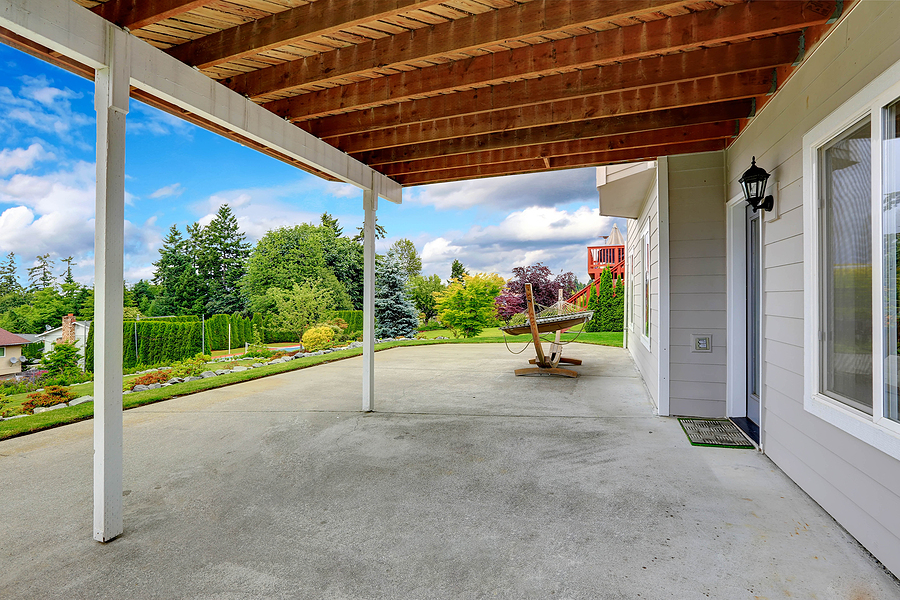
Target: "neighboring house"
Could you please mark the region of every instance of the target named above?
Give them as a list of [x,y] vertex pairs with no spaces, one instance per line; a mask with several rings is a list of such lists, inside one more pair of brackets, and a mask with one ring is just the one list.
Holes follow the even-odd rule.
[[[773,461],[895,574],[900,574],[900,394],[900,207],[900,29],[900,2],[860,2],[842,19],[726,150],[664,157],[623,170],[616,167],[598,167],[601,214],[628,218],[626,341],[660,414],[733,418]],[[738,183],[753,159],[771,174],[766,193],[774,195],[774,210],[752,212]]]
[[70,314],[63,317],[63,326],[48,330],[35,336],[37,341],[43,342],[44,346],[44,353],[51,351],[55,343],[64,341],[70,343],[74,343],[80,354],[79,365],[83,370],[85,363],[84,352],[90,328],[91,321],[76,321],[74,315]]
[[22,347],[29,342],[25,338],[0,328],[0,379],[4,379],[9,378],[22,371],[23,360]]

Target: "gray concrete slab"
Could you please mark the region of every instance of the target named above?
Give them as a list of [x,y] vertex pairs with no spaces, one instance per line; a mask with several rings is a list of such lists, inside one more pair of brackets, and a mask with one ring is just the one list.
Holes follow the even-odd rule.
[[516,378],[511,374],[529,355],[511,356],[498,344],[395,349],[377,354],[377,413],[359,414],[361,359],[348,360],[152,405],[125,413],[125,534],[105,546],[91,540],[91,421],[0,443],[0,598],[584,598],[635,599],[749,598],[900,599],[897,582],[760,452],[690,447],[676,420],[657,417],[625,350],[582,345],[570,346],[571,354],[585,359],[580,379]]

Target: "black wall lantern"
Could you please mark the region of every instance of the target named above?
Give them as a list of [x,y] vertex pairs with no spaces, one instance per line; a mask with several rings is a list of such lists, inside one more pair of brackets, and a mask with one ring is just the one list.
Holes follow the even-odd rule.
[[774,207],[774,197],[771,195],[765,197],[765,190],[768,179],[770,175],[763,169],[755,165],[755,155],[752,160],[752,165],[743,175],[739,181],[741,186],[746,200],[753,208],[754,212],[760,209],[767,211],[771,211]]

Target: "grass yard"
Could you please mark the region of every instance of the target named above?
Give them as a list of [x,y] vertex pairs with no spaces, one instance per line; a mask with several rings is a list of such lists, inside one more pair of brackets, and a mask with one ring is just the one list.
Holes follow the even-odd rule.
[[[449,337],[443,342],[464,343],[501,343],[505,341],[510,344],[526,343],[531,340],[530,334],[516,336],[504,335],[500,328],[487,328],[474,338],[463,338],[453,339],[451,331],[446,329],[429,331],[424,332],[426,339],[434,339],[438,337]],[[581,343],[621,347],[623,343],[623,332],[580,332],[580,327],[572,329],[561,335],[562,341],[571,341],[576,340]],[[554,340],[555,334],[543,334],[542,339],[548,342]]]

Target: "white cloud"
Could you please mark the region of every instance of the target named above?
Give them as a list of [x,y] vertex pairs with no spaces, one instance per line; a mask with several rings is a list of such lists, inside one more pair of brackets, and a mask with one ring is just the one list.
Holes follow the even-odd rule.
[[[600,216],[595,207],[583,206],[573,211],[544,207],[532,207],[508,214],[498,225],[474,226],[461,235],[446,234],[427,241],[422,245],[421,255],[424,274],[437,273],[444,279],[448,278],[453,260],[460,260],[470,273],[483,272],[495,272],[504,277],[510,277],[512,268],[541,262],[557,273],[561,271],[572,271],[582,280],[586,279],[587,256],[586,246],[600,244],[602,236],[608,234],[615,219]],[[619,223],[620,230],[625,224]]]
[[154,199],[180,196],[184,191],[184,187],[179,183],[175,183],[170,185],[160,188],[150,194],[149,197]]
[[0,176],[5,176],[17,171],[24,171],[28,169],[37,162],[54,159],[55,155],[51,152],[47,152],[40,143],[33,143],[27,148],[4,149],[0,151]]
[[568,170],[437,184],[413,188],[404,191],[405,199],[414,204],[430,205],[442,210],[481,207],[489,209],[511,209],[532,206],[553,206],[575,202],[596,202],[595,168]]
[[[0,213],[0,253],[16,252],[20,267],[35,256],[48,252],[57,263],[57,270],[61,272],[58,262],[59,257],[74,256],[77,266],[74,272],[77,280],[88,284],[93,278],[94,221],[95,199],[95,166],[83,161],[74,164],[71,169],[43,175],[17,174],[5,180],[0,179],[0,207],[7,205]],[[155,260],[161,237],[152,216],[141,227],[125,220],[125,255],[126,269],[143,269]]]

